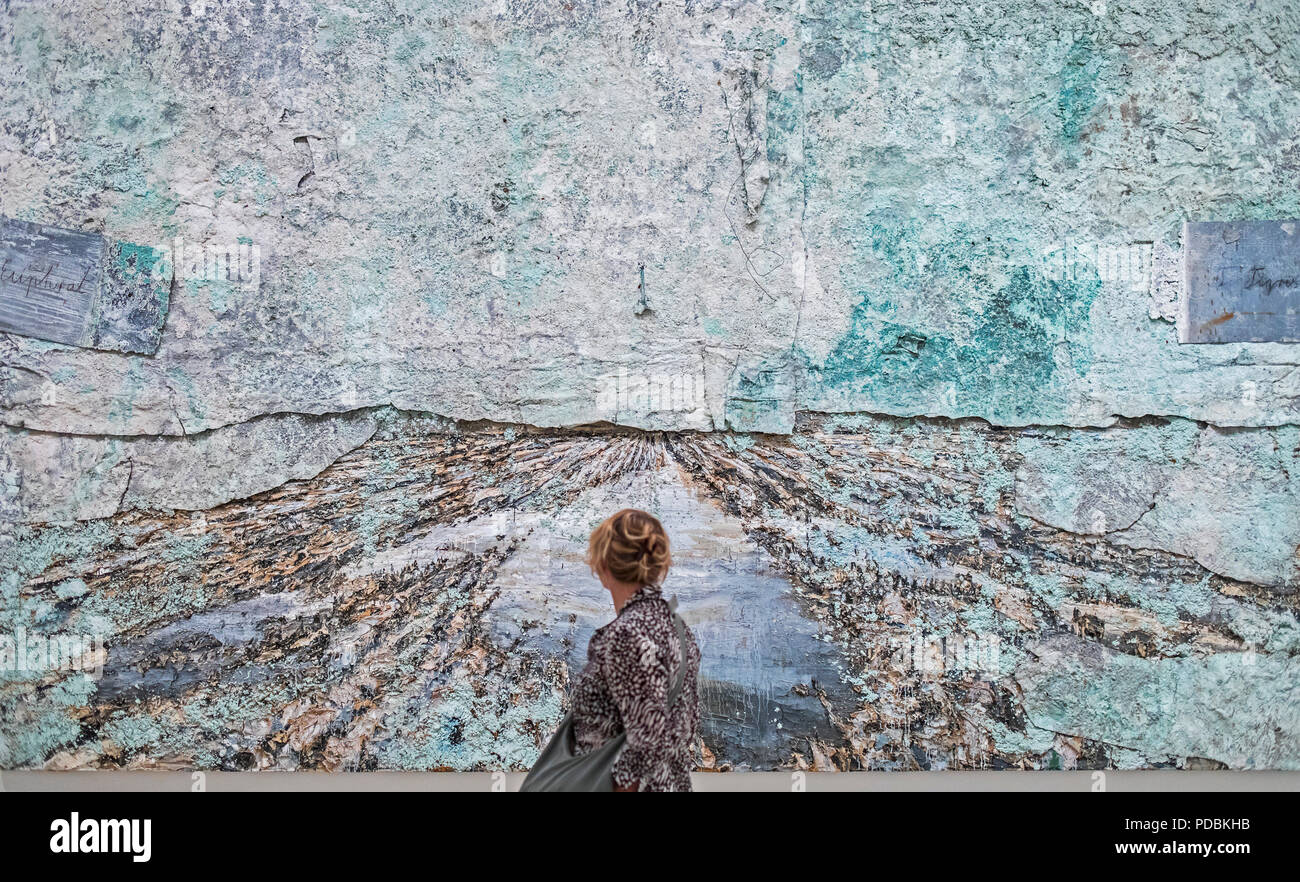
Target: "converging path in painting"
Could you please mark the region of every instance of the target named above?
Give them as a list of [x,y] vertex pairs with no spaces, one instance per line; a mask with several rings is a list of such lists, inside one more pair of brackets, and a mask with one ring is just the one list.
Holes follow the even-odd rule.
[[[1262,476],[1282,457],[1295,476],[1294,449],[1177,421],[1150,421],[1090,432],[993,428],[979,421],[804,416],[791,437],[584,430],[554,433],[517,427],[467,425],[383,410],[375,436],[314,477],[199,512],[129,512],[70,526],[28,524],[6,548],[6,622],[37,635],[95,633],[107,638],[102,677],[73,672],[8,672],[0,688],[0,767],[402,770],[527,768],[565,709],[565,689],[585,659],[586,641],[613,613],[581,558],[588,532],[608,512],[633,504],[658,514],[673,537],[675,565],[665,588],[678,596],[703,649],[701,768],[913,769],[1103,767],[1300,768],[1300,669],[1291,527],[1262,524],[1248,551],[1226,543],[1262,505],[1201,511],[1173,482],[1210,480],[1182,461],[1161,486],[1135,490],[1113,462],[1118,448],[1213,459],[1216,445]],[[1043,457],[1071,469],[1087,498],[1071,499],[1042,476]],[[1290,477],[1266,491],[1289,500]]]

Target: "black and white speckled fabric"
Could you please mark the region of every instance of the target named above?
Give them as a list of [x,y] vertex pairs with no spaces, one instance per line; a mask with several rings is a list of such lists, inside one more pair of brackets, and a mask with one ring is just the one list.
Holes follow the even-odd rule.
[[588,662],[575,685],[572,703],[576,749],[579,754],[595,749],[626,728],[628,741],[612,771],[616,786],[625,787],[636,784],[644,791],[690,791],[690,772],[695,763],[692,754],[699,723],[698,680],[700,652],[692,633],[686,628],[686,669],[681,692],[672,708],[667,707],[668,692],[676,674],[679,656],[676,634],[669,605],[657,586],[645,586],[630,598],[614,620],[594,633],[588,647]]

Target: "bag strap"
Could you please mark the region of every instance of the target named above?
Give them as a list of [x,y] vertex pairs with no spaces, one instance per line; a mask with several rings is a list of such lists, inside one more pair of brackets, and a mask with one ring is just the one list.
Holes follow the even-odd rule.
[[679,648],[679,663],[675,678],[668,696],[667,703],[669,708],[673,707],[684,685],[686,656],[685,635],[685,627],[683,619],[676,612],[678,602],[675,594],[668,602],[673,619]]

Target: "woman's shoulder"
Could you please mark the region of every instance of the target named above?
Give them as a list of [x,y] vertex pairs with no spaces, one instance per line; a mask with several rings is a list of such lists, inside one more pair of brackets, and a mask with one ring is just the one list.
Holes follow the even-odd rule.
[[672,619],[672,612],[667,602],[658,597],[641,601],[628,607],[610,623],[601,629],[601,645],[617,651],[619,647],[639,646],[646,640],[662,645],[675,631]]
[[609,630],[614,632],[643,631],[649,629],[657,630],[666,625],[672,628],[672,613],[667,601],[657,597],[639,601],[626,607],[610,625]]

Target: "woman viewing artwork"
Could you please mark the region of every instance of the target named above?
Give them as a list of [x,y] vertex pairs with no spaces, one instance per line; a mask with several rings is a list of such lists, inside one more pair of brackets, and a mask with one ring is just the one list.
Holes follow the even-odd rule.
[[692,747],[697,736],[699,649],[692,634],[662,595],[661,586],[671,564],[669,540],[660,520],[641,510],[623,509],[601,523],[590,537],[586,561],[612,598],[616,617],[593,634],[588,647],[588,662],[574,685],[570,713],[536,764],[523,790],[691,791]]

